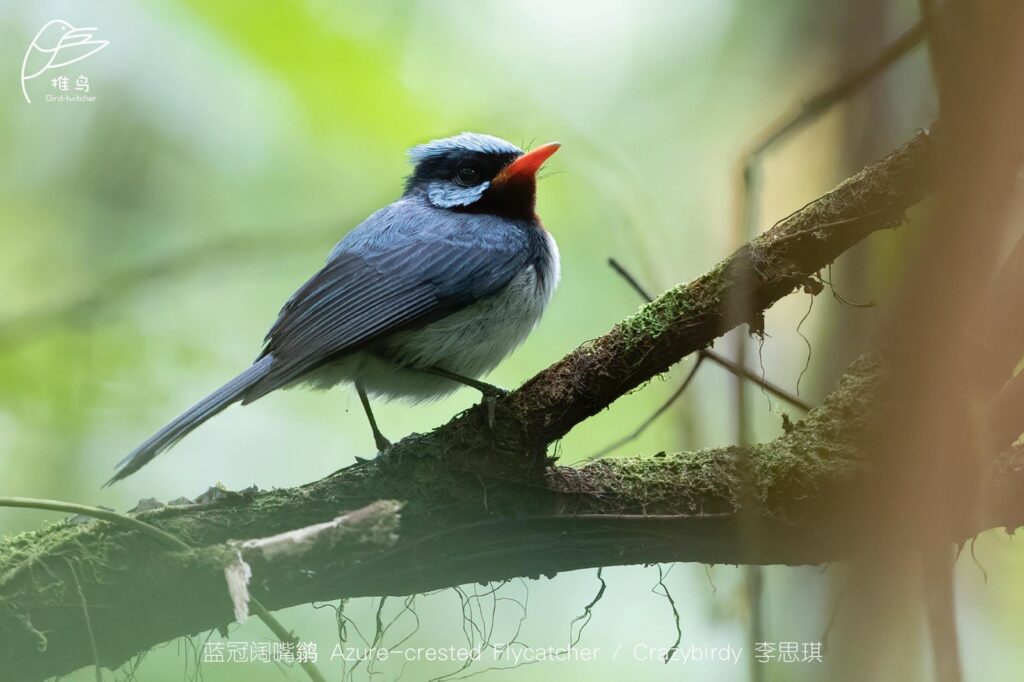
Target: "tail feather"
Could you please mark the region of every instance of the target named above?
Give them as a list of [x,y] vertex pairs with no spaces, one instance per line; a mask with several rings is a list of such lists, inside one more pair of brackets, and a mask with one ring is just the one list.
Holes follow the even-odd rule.
[[273,357],[265,356],[239,375],[197,403],[173,420],[136,448],[117,464],[118,472],[103,486],[105,487],[132,474],[162,452],[172,446],[204,422],[243,397],[244,392],[269,372]]

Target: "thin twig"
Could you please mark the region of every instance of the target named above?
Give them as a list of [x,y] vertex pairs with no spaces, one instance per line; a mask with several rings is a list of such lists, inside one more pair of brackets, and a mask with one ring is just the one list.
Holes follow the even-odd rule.
[[[698,360],[708,359],[740,378],[750,381],[774,396],[806,412],[812,409],[811,405],[799,397],[764,379],[754,372],[728,358],[712,349],[700,349],[698,353]],[[609,258],[608,263],[646,302],[650,302],[654,299],[637,280],[634,276],[630,273],[615,258]],[[659,408],[656,416],[664,412],[664,408]]]
[[[682,383],[657,410],[632,432],[586,458],[587,461],[595,461],[607,455],[626,444],[639,438],[660,416],[664,414],[687,389],[696,375],[703,361],[707,358],[738,377],[751,381],[766,391],[808,412],[811,408],[808,404],[735,362],[710,349],[700,349],[697,354],[697,361]],[[632,274],[614,258],[609,258],[608,263],[619,275],[623,277],[641,297],[649,303],[654,299]]]
[[[190,550],[194,548],[175,536],[157,527],[130,516],[102,508],[54,500],[19,497],[0,497],[0,507],[25,508],[48,510],[82,515],[100,519],[138,531],[155,538],[166,544],[181,550]],[[283,643],[294,643],[298,639],[288,630],[255,598],[250,596],[249,606],[252,612],[259,617]],[[311,662],[303,661],[300,665],[313,682],[326,682],[325,678]]]
[[663,404],[636,429],[632,432],[586,458],[589,461],[595,461],[603,457],[626,444],[640,437],[647,428],[669,409],[688,387],[695,376],[704,358],[699,355],[696,362],[682,383]]
[[730,359],[710,349],[704,349],[700,354],[736,375],[746,379],[778,398],[806,412],[811,410],[812,406],[801,398],[766,380],[745,367],[739,365]]
[[634,276],[630,273],[614,258],[609,258],[608,263],[622,278],[626,280],[639,295],[648,303],[655,299],[637,280]]
[[[569,648],[572,649],[578,644],[582,636],[584,630],[591,620],[593,615],[593,609],[596,605],[603,597],[607,588],[607,584],[602,575],[603,567],[598,567],[596,575],[599,585],[598,590],[593,598],[584,608],[583,612],[572,620],[570,624],[570,641]],[[573,636],[573,628],[577,622],[582,622],[579,630],[575,636]]]
[[20,497],[0,497],[0,507],[37,509],[55,511],[91,517],[128,527],[157,539],[178,549],[188,550],[193,548],[175,536],[157,527],[130,516],[106,509],[73,503],[54,500]]
[[[676,632],[676,637],[672,645],[668,648],[663,656],[663,662],[667,664],[671,661],[678,648],[682,638],[682,632],[679,612],[676,603],[664,581],[667,574],[663,571],[661,563],[656,565],[658,573],[658,580],[652,592],[667,599],[672,611]],[[661,592],[656,591],[660,586]]]
[[103,682],[103,677],[100,665],[99,656],[87,603],[84,592],[79,580],[73,564],[70,559],[65,559],[72,577],[82,605],[84,620],[89,639],[94,661],[94,665],[96,682]]
[[765,151],[781,139],[791,134],[816,118],[829,108],[867,86],[879,75],[923,41],[927,33],[926,22],[920,21],[891,43],[872,61],[843,79],[819,91],[779,118],[758,135],[745,156],[745,167],[750,168],[753,162]]
[[146,263],[134,264],[121,271],[109,275],[95,285],[73,293],[58,303],[43,306],[28,313],[0,320],[0,348],[15,347],[34,338],[36,334],[51,327],[88,321],[146,285],[207,266],[212,263],[219,265],[227,258],[240,258],[243,252],[250,254],[260,252],[278,254],[284,245],[293,253],[301,253],[300,249],[321,247],[335,229],[335,221],[306,229],[273,231],[257,239],[253,239],[252,230],[238,231],[163,254]]

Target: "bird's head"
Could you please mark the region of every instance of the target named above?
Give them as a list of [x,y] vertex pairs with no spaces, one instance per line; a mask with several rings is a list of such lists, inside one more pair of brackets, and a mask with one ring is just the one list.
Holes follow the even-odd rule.
[[546,144],[525,153],[514,145],[497,137],[474,133],[464,133],[455,136],[433,141],[410,149],[410,155],[415,169],[406,182],[406,195],[422,191],[434,206],[445,209],[487,213],[509,217],[531,219],[534,215],[536,188],[536,173],[546,160],[561,146],[557,143]]

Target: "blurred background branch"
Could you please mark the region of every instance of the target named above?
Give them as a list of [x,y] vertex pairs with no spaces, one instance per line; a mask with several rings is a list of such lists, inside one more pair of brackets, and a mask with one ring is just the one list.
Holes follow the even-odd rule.
[[[767,393],[773,395],[806,412],[812,407],[798,397],[781,388],[743,366],[739,365],[710,348],[702,348],[697,351],[697,359],[678,388],[647,418],[633,431],[611,443],[587,458],[587,461],[594,461],[607,455],[640,437],[657,419],[668,411],[684,393],[695,377],[703,361],[707,359],[725,369],[735,376],[762,388]],[[619,275],[623,277],[646,302],[650,303],[654,299],[625,268],[612,257],[608,263]]]
[[164,254],[151,262],[137,265],[113,274],[86,290],[77,292],[57,304],[7,319],[0,319],[0,350],[23,343],[54,327],[87,323],[115,307],[125,299],[138,293],[140,288],[206,268],[220,266],[227,262],[260,254],[271,255],[278,253],[286,246],[293,254],[308,249],[323,249],[337,233],[337,224],[263,231],[257,238],[252,232],[230,234]]

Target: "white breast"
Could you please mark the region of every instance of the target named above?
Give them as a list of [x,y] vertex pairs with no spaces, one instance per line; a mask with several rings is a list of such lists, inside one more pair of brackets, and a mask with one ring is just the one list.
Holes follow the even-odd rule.
[[500,292],[446,317],[419,328],[399,332],[384,340],[376,353],[359,352],[320,372],[312,383],[325,387],[342,380],[361,379],[370,393],[380,396],[420,401],[443,396],[462,386],[449,380],[412,369],[418,367],[439,367],[467,377],[478,378],[489,372],[523,342],[539,321],[556,288],[560,274],[558,249],[552,237],[546,232],[548,262],[542,278],[534,265],[527,266]]

